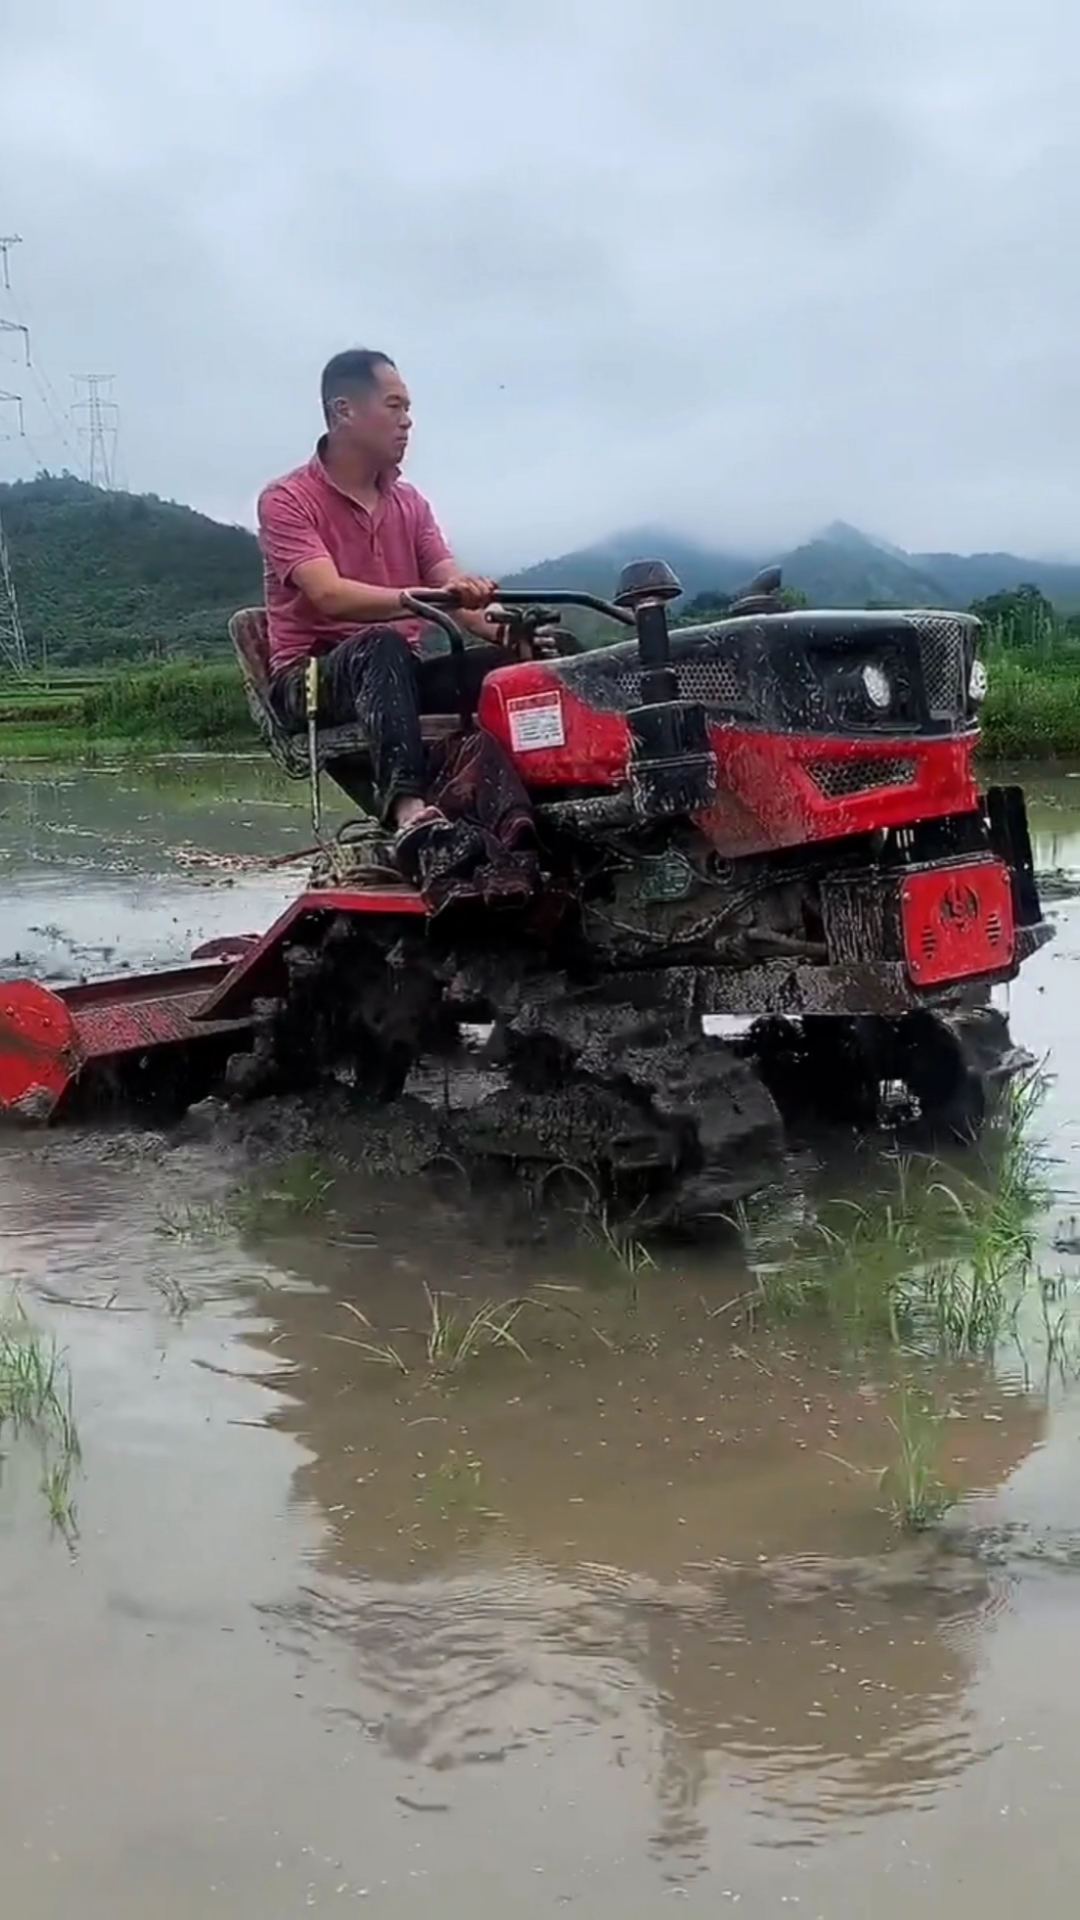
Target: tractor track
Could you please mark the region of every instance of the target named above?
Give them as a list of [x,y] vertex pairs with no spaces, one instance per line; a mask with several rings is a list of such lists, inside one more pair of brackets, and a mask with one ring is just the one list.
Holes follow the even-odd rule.
[[636,1198],[638,1218],[652,1225],[685,1226],[722,1215],[775,1179],[785,1163],[784,1129],[778,1107],[751,1062],[721,1040],[705,1034],[698,1018],[678,1010],[646,1010],[569,987],[523,1006],[498,1036],[510,1085],[474,1112],[472,1125],[485,1131],[493,1157],[582,1168],[606,1196]]
[[[902,1021],[809,1021],[731,1043],[706,1033],[695,1005],[701,986],[694,970],[611,976],[583,985],[562,971],[537,970],[535,955],[433,952],[398,931],[388,945],[349,923],[336,923],[316,943],[289,951],[289,994],[273,1011],[253,1054],[234,1063],[231,1093],[254,1106],[242,1130],[268,1147],[279,1130],[275,1117],[281,1094],[300,1095],[305,1127],[379,1173],[415,1174],[448,1159],[473,1179],[510,1177],[543,1199],[560,1182],[588,1186],[595,1200],[644,1228],[690,1229],[730,1217],[741,1202],[781,1182],[791,1167],[784,1126],[830,1097],[833,1123],[870,1131],[884,1118],[880,1089],[891,1078],[908,1082],[910,1102],[941,1133],[971,1137],[978,1132],[999,1086],[1025,1061],[1010,1046],[1006,1020],[990,1007],[919,1012]],[[495,1017],[491,1037],[479,1056],[462,1046],[459,1022]]]

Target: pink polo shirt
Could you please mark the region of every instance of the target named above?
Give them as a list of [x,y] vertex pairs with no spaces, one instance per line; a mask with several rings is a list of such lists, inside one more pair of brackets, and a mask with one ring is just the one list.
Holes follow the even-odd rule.
[[[264,563],[264,583],[272,672],[331,647],[347,635],[363,629],[355,618],[333,619],[319,613],[293,582],[296,567],[310,560],[330,558],[342,576],[371,585],[403,588],[437,584],[435,572],[452,554],[427,500],[411,485],[395,475],[388,476],[377,506],[370,512],[333,483],[320,458],[325,442],[321,441],[311,461],[265,487],[258,501],[258,537]],[[407,640],[414,643],[423,625],[422,621],[394,622]]]

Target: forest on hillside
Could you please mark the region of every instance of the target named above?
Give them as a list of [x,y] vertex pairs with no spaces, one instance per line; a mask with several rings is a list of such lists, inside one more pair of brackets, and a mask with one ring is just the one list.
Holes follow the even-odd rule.
[[262,598],[261,566],[254,536],[245,528],[228,526],[155,496],[104,492],[66,473],[0,486],[0,513],[7,538],[22,621],[32,663],[75,667],[220,653],[227,643],[226,622],[234,609]]

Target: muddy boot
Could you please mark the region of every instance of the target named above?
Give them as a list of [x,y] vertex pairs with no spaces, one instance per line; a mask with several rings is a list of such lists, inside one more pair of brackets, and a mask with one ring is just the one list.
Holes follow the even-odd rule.
[[394,858],[403,876],[424,893],[439,881],[464,878],[485,857],[483,839],[477,830],[464,820],[450,821],[438,808],[428,807],[397,833],[393,844]]

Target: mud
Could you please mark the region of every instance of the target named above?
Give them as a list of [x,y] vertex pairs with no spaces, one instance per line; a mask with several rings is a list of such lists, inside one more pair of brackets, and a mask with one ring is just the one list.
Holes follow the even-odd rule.
[[[1080,1188],[1080,999],[1080,787],[1064,775],[1035,789],[1038,864],[1056,869],[1058,936],[1011,993],[1012,1032],[1055,1070],[1043,1111],[1053,1192],[1034,1229],[1042,1277],[979,1352],[951,1360],[913,1339],[900,1352],[843,1310],[852,1268],[838,1270],[833,1313],[758,1315],[748,1303],[857,1208],[868,1223],[858,1271],[884,1260],[916,1173],[876,1144],[799,1169],[783,1209],[751,1243],[655,1251],[655,1268],[593,1231],[509,1240],[504,1216],[456,1177],[386,1180],[404,1146],[343,1115],[317,1117],[301,1103],[193,1117],[184,1133],[75,1132],[0,1142],[0,1282],[66,1358],[83,1457],[73,1482],[78,1534],[52,1530],[31,1435],[2,1430],[0,1825],[7,1906],[22,1919],[290,1920],[307,1911],[642,1920],[665,1910],[895,1919],[1006,1920],[1023,1901],[1055,1919],[1074,1910],[1080,1846],[1068,1796],[1080,1759],[1075,1623],[1080,1596],[1080,1366],[1075,1295]],[[190,926],[259,924],[265,875],[251,868],[220,896],[172,860],[171,844],[256,855],[304,835],[304,811],[233,771],[225,807],[187,769],[127,782],[4,790],[5,939],[57,971],[92,968],[121,934],[141,960],[179,956]],[[958,1497],[940,1528],[902,1540],[888,1512],[903,1381],[934,1400],[934,1468]],[[406,1113],[415,1165],[441,1138],[438,1084]],[[460,1354],[460,1332],[486,1304],[519,1341]],[[946,1206],[926,1229],[927,1260],[954,1253]],[[960,1156],[946,1170],[957,1192],[976,1164]]]

